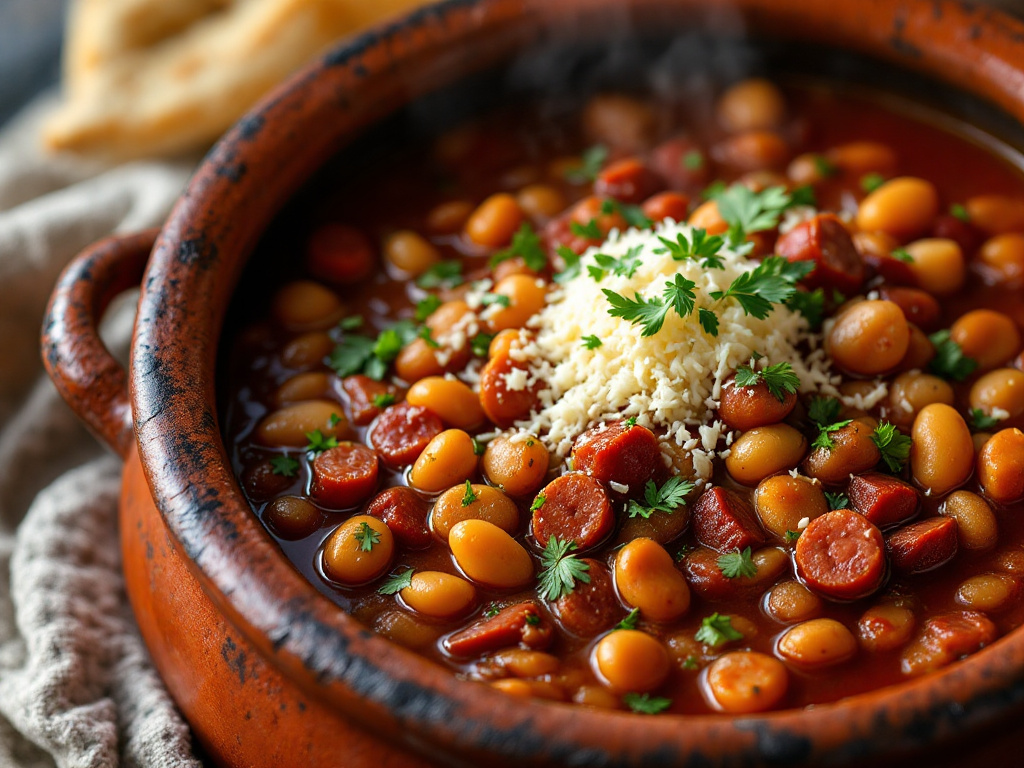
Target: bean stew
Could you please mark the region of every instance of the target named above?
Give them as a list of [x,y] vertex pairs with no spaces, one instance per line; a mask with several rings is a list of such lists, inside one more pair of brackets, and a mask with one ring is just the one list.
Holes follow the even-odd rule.
[[572,116],[509,108],[444,133],[428,146],[397,149],[387,165],[337,183],[292,236],[302,269],[248,297],[244,322],[229,344],[223,427],[241,487],[269,533],[318,590],[371,629],[473,681],[513,695],[644,713],[749,713],[825,703],[929,673],[982,649],[1024,622],[1024,180],[1020,171],[979,143],[861,96],[750,79],[723,87],[707,114],[687,115],[654,99],[620,92],[600,92]]

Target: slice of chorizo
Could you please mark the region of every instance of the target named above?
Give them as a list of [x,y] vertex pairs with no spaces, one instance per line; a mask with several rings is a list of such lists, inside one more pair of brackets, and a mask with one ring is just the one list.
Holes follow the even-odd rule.
[[983,614],[975,611],[959,611],[936,616],[926,621],[920,633],[905,649],[901,658],[901,669],[904,675],[915,676],[934,671],[993,642],[999,635],[996,625]]
[[424,407],[400,403],[385,409],[372,424],[368,433],[369,441],[389,466],[398,467],[412,464],[432,439],[444,430],[441,419]]
[[443,642],[445,650],[453,656],[471,658],[511,646],[522,645],[533,650],[543,650],[549,646],[553,638],[553,627],[550,620],[540,610],[536,603],[527,601],[507,607],[492,617],[479,620],[473,625],[449,635]]
[[886,528],[904,523],[913,518],[917,511],[919,497],[916,489],[911,485],[891,476],[873,472],[853,477],[846,492],[854,508],[879,528]]
[[310,495],[317,504],[332,509],[341,509],[355,506],[370,496],[377,487],[379,464],[378,457],[372,450],[361,444],[344,442],[319,454],[312,462],[312,478]]
[[798,575],[810,589],[825,597],[840,600],[853,600],[872,594],[882,585],[886,570],[883,538],[878,528],[863,516],[851,510],[838,509],[811,520],[796,542],[795,561]]
[[564,627],[573,634],[583,638],[591,638],[603,631],[609,629],[623,617],[624,611],[617,598],[611,576],[604,564],[597,560],[585,558],[581,560],[589,566],[588,575],[590,579],[589,583],[578,581],[574,589],[553,603],[553,612]]
[[[584,474],[574,472],[557,478],[540,491],[532,517],[531,526],[533,536],[541,546],[545,546],[553,535],[564,541],[569,540],[575,542],[579,550],[591,549],[605,539],[614,527],[615,517],[608,495],[597,480]],[[540,497],[544,497],[543,502],[538,504]]]
[[388,384],[374,380],[362,374],[345,377],[342,381],[342,388],[348,396],[349,414],[353,423],[359,426],[364,426],[368,424],[381,413],[382,408],[375,404],[374,399],[391,395],[393,403],[397,392],[395,388]]
[[958,547],[958,523],[953,517],[933,517],[898,529],[888,536],[886,546],[894,570],[904,573],[916,574],[933,570],[947,563],[955,557]]
[[864,280],[866,272],[863,260],[856,248],[848,231],[841,221],[834,214],[820,214],[809,220],[801,223],[781,236],[776,243],[776,252],[790,261],[811,261],[816,268],[802,281],[811,288],[822,287],[828,290],[834,289],[847,296],[855,294]]
[[576,440],[572,453],[573,468],[607,484],[616,483],[629,488],[628,495],[637,497],[643,494],[645,484],[664,468],[659,443],[653,432],[645,427],[618,421],[583,432]]
[[366,514],[379,518],[386,523],[398,541],[408,549],[424,549],[432,544],[433,538],[427,525],[428,505],[417,493],[408,487],[398,486],[383,491],[372,500],[366,510]]
[[702,544],[721,553],[735,551],[741,551],[747,547],[755,547],[765,542],[765,538],[759,526],[755,513],[746,498],[735,492],[719,486],[711,486],[701,495],[694,506],[691,525],[698,541]]
[[544,385],[540,380],[531,380],[531,375],[525,363],[515,361],[506,353],[491,358],[480,373],[480,403],[486,415],[494,424],[503,429],[510,427],[517,421],[526,419],[539,403],[537,394]]

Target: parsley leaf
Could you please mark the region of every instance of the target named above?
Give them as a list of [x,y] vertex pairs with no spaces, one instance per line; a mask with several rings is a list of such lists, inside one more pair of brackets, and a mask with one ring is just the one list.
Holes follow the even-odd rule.
[[462,283],[462,263],[457,260],[442,260],[429,268],[416,279],[416,285],[425,289],[443,287],[451,288]]
[[440,298],[434,294],[430,294],[418,302],[415,307],[414,318],[416,322],[421,323],[426,320],[429,316],[441,306],[442,302]]
[[359,550],[367,552],[372,551],[373,547],[380,542],[380,533],[373,528],[366,522],[361,522],[357,530],[353,533],[353,537],[359,544]]
[[575,590],[576,582],[590,583],[589,564],[581,561],[571,552],[577,549],[577,544],[571,540],[561,540],[556,536],[551,536],[541,556],[542,569],[539,575],[539,595],[543,600],[555,601]]
[[806,320],[811,331],[818,331],[822,324],[825,312],[825,294],[823,289],[819,287],[812,291],[796,290],[789,299],[784,302],[786,306],[802,315]]
[[591,277],[598,283],[609,272],[617,276],[632,278],[641,262],[639,255],[643,246],[634,246],[620,259],[601,253],[596,254],[594,258],[596,266],[590,265],[586,268]]
[[486,293],[481,296],[481,305],[485,307],[493,305],[499,305],[505,308],[509,307],[511,303],[511,299],[507,294]]
[[931,372],[941,377],[958,381],[963,381],[976,369],[978,364],[975,360],[964,355],[962,350],[958,343],[951,339],[950,330],[943,330],[932,334],[928,337],[935,348],[935,356],[930,362],[928,367]]
[[742,552],[738,550],[734,552],[720,555],[717,559],[717,565],[722,574],[729,579],[744,577],[750,578],[756,575],[757,569],[752,560],[752,548],[748,546]]
[[286,455],[272,457],[270,461],[272,474],[288,477],[295,477],[300,465],[296,459]]
[[500,612],[500,608],[497,604],[492,602],[485,610],[484,615],[487,618],[492,618]]
[[815,423],[820,426],[831,424],[838,419],[841,409],[841,404],[839,400],[832,397],[816,396],[811,399],[808,408],[808,416]]
[[824,494],[830,510],[846,509],[850,508],[850,500],[846,494],[841,492],[836,492],[834,493],[826,491]]
[[465,491],[461,503],[462,507],[467,507],[479,499],[473,490],[471,482],[467,479],[465,483]]
[[598,144],[583,151],[581,155],[581,163],[579,167],[568,170],[565,174],[566,181],[576,184],[583,184],[594,181],[608,158],[610,152],[606,146]]
[[986,431],[998,425],[1001,420],[1000,418],[987,414],[981,408],[974,408],[970,410],[968,421],[970,426],[973,431]]
[[771,313],[774,303],[781,303],[789,300],[796,291],[795,283],[815,268],[813,262],[791,262],[782,257],[772,256],[763,260],[756,268],[737,277],[726,291],[714,291],[709,294],[715,299],[734,298],[739,304],[746,315],[751,315],[759,319],[764,319]]
[[793,370],[791,364],[785,362],[768,366],[757,372],[750,366],[741,366],[737,369],[735,382],[736,386],[743,387],[754,386],[759,382],[763,381],[771,395],[781,402],[785,402],[787,395],[796,393],[800,384],[800,379]]
[[624,423],[626,427],[632,427],[636,425],[637,421],[637,416],[631,416],[625,420]]
[[792,197],[780,186],[766,188],[760,192],[755,192],[741,183],[735,183],[715,197],[720,215],[729,225],[728,236],[730,245],[736,248],[744,247],[747,235],[755,232],[774,229],[778,224],[782,212],[793,204]]
[[876,172],[870,172],[861,177],[860,186],[865,193],[869,193],[873,192],[885,183],[886,180],[884,176]]
[[724,244],[724,239],[716,235],[709,237],[705,229],[693,229],[690,240],[682,233],[678,233],[675,242],[663,237],[657,237],[664,247],[653,250],[655,254],[669,253],[674,261],[683,261],[689,259],[700,261],[702,267],[706,269],[714,268],[723,269],[724,263],[719,253]]
[[533,512],[538,510],[543,507],[546,501],[546,496],[542,494],[539,494],[532,503],[530,507],[530,511]]
[[664,697],[653,697],[648,693],[628,693],[623,696],[623,702],[628,706],[630,710],[636,713],[652,715],[658,714],[668,709],[672,705],[672,700]]
[[682,668],[686,670],[696,670],[698,667],[698,662],[697,658],[693,655],[688,655],[682,663]]
[[622,318],[642,327],[641,336],[646,337],[655,335],[662,327],[666,316],[671,307],[659,298],[645,299],[635,291],[635,300],[631,300],[607,289],[601,289],[612,306],[608,311],[611,316]]
[[696,284],[677,273],[671,281],[667,282],[663,292],[664,299],[676,312],[681,317],[685,317],[693,312],[696,295],[693,290]]
[[618,213],[622,216],[630,227],[641,229],[649,229],[653,228],[653,223],[651,219],[646,216],[640,206],[622,203],[617,200],[609,198],[602,202],[601,212],[606,215]]
[[911,437],[904,435],[893,425],[887,422],[881,422],[876,428],[871,436],[871,440],[875,443],[881,453],[883,460],[890,470],[894,472],[900,472],[909,457],[912,441]]
[[557,273],[553,276],[553,280],[559,284],[563,284],[579,276],[581,272],[580,256],[567,246],[562,245],[557,248],[557,253],[565,263],[565,269]]
[[595,335],[589,335],[581,337],[581,341],[584,347],[589,350],[594,350],[604,345],[601,339]]
[[328,420],[329,427],[334,427],[341,422],[341,417],[336,413],[332,413]]
[[479,456],[483,456],[486,450],[486,444],[480,441],[476,437],[471,438],[471,442],[473,450],[474,455]]
[[839,172],[839,168],[824,155],[816,154],[812,156],[812,161],[818,174],[824,178],[828,178],[836,176]]
[[890,257],[905,263],[914,263],[914,258],[905,248],[895,248],[890,252]]
[[338,323],[338,327],[343,330],[355,330],[362,326],[364,320],[361,315],[355,315],[344,318]]
[[473,337],[470,342],[470,347],[473,354],[478,357],[487,357],[490,345],[495,335],[481,332]]
[[397,574],[392,574],[377,590],[379,594],[386,595],[393,595],[410,586],[412,577],[414,572],[414,568],[409,568]]
[[635,630],[638,624],[640,611],[639,608],[633,608],[627,616],[623,618],[620,622],[613,627],[613,630]]
[[586,239],[597,240],[603,240],[605,236],[595,219],[592,219],[585,224],[581,224],[575,221],[570,221],[570,232],[575,235]]
[[391,393],[381,393],[373,396],[373,405],[378,408],[385,408],[396,403],[396,396]]
[[967,223],[971,222],[970,215],[966,207],[963,204],[955,203],[949,206],[949,214],[961,221]]
[[711,310],[704,308],[698,308],[698,318],[701,326],[705,333],[713,337],[717,337],[719,328],[719,321],[717,315]]
[[305,450],[316,455],[332,448],[338,447],[338,442],[337,438],[333,436],[327,437],[318,429],[311,432],[305,433],[308,443]]
[[834,446],[834,442],[829,435],[849,425],[853,421],[849,419],[826,425],[819,423],[819,434],[811,444],[812,448],[822,448],[830,451]]
[[647,481],[644,491],[644,499],[643,503],[631,499],[628,506],[628,514],[630,518],[638,516],[648,520],[655,511],[671,514],[680,506],[685,505],[687,496],[692,492],[695,487],[694,483],[674,475],[659,488],[653,480]]
[[802,534],[802,530],[793,531],[787,529],[784,537],[786,542],[790,543],[794,542],[799,539],[800,535]]
[[744,635],[732,627],[730,616],[716,613],[702,619],[701,627],[697,632],[694,639],[713,647],[717,647],[731,641],[743,639]]
[[328,364],[339,376],[343,378],[361,371],[373,355],[374,343],[371,339],[361,336],[344,336],[331,352],[328,359]]
[[491,268],[504,261],[516,257],[522,257],[527,268],[536,272],[542,271],[547,265],[547,258],[538,236],[530,223],[524,222],[513,236],[510,244],[507,248],[497,252],[491,257],[489,264]]
[[681,156],[680,161],[682,166],[688,170],[698,170],[704,166],[704,158],[702,153],[698,150],[690,150]]

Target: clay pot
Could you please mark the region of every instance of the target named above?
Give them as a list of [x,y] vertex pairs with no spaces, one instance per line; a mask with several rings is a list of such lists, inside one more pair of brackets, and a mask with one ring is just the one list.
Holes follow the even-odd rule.
[[[246,259],[271,218],[315,169],[362,130],[421,94],[497,63],[537,40],[568,35],[591,41],[629,30],[662,35],[701,24],[713,34],[742,27],[765,37],[850,49],[966,89],[1024,121],[1024,25],[995,12],[943,0],[880,2],[873,0],[734,0],[728,5],[699,0],[452,0],[347,42],[284,86],[243,119],[208,155],[161,231],[98,243],[69,266],[55,292],[44,334],[44,359],[61,392],[89,425],[125,459],[121,529],[127,587],[143,636],[170,691],[214,762],[233,766],[416,766],[437,763],[492,766],[637,765],[858,762],[871,755],[897,759],[996,722],[1024,701],[1024,628],[938,674],[832,704],[755,716],[646,717],[518,699],[469,683],[368,631],[320,594],[289,564],[253,515],[230,469],[217,420],[214,363],[225,310]],[[113,295],[143,281],[129,372],[118,367],[99,342],[95,325]]]

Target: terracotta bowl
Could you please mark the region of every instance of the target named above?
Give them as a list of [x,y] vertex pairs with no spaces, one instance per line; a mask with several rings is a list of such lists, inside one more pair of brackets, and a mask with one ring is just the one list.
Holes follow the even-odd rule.
[[[862,763],[867,758],[899,759],[999,723],[1024,704],[1024,628],[938,674],[829,705],[753,716],[648,717],[512,698],[463,680],[363,628],[318,592],[290,565],[252,513],[233,476],[218,425],[215,377],[218,342],[227,307],[246,260],[276,212],[318,167],[362,132],[415,98],[500,63],[538,43],[570,39],[589,44],[628,34],[664,37],[700,28],[713,38],[748,30],[759,37],[855,52],[882,61],[891,70],[912,70],[989,102],[1017,120],[1024,120],[1024,25],[994,11],[945,0],[732,0],[728,5],[700,0],[450,0],[342,44],[251,111],[207,156],[162,230],[104,241],[85,252],[67,269],[54,294],[44,332],[44,361],[63,395],[100,437],[125,459],[120,529],[127,587],[143,636],[169,689],[213,762],[233,766],[411,766],[432,765],[579,766]],[[129,371],[122,370],[96,336],[96,324],[113,296],[141,281],[142,291]]]

